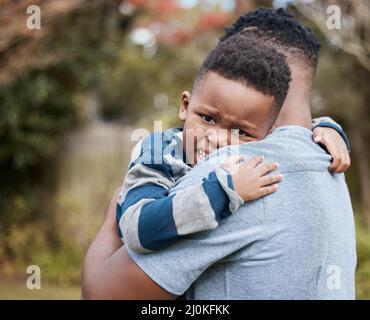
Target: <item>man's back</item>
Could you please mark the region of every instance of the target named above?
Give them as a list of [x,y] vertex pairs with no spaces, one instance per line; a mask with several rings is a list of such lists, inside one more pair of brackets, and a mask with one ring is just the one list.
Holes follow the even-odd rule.
[[[311,141],[311,131],[298,127],[284,127],[277,130],[263,142],[249,144],[240,148],[242,155],[262,154],[268,161],[277,161],[284,178],[280,184],[278,192],[268,196],[259,201],[247,204],[221,226],[225,235],[236,232],[235,225],[244,225],[251,239],[247,245],[207,269],[188,291],[188,297],[196,299],[347,299],[354,298],[354,274],[356,262],[354,225],[352,207],[343,174],[331,174],[327,169],[330,157]],[[191,181],[193,176],[203,171],[201,164],[193,173],[183,179]],[[256,206],[255,210],[245,210],[246,206]]]
[[193,185],[208,175],[225,156],[239,152],[247,158],[256,155],[262,155],[269,161],[279,162],[281,172],[284,177],[276,193],[247,203],[234,214],[227,218],[214,230],[195,234],[163,250],[151,254],[141,255],[128,250],[131,257],[141,269],[166,290],[179,296],[187,290],[187,299],[354,299],[354,275],[356,263],[355,232],[352,208],[343,174],[332,174],[327,169],[330,163],[330,157],[318,146],[312,142],[311,131],[302,127],[288,126],[276,129],[265,140],[222,149],[197,165],[191,171],[178,181],[171,193]]

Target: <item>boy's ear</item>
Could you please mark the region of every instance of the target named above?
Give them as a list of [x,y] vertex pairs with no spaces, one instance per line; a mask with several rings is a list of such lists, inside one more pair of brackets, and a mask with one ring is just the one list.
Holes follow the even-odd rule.
[[191,96],[190,92],[186,91],[185,91],[182,93],[181,102],[179,113],[179,118],[180,120],[185,121],[186,119],[188,108],[190,101]]

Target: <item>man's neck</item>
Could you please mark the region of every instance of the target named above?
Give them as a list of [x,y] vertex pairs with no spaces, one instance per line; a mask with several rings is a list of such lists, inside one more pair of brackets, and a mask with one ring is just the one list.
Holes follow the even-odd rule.
[[282,110],[281,110],[277,119],[274,126],[277,127],[290,125],[301,126],[310,129],[312,128],[312,118],[310,110],[310,106],[308,102],[298,102],[290,103],[288,100],[283,106]]
[[275,123],[275,127],[290,125],[300,126],[312,129],[312,118],[310,108],[310,103],[311,75],[305,72],[300,68],[296,68],[295,66],[291,66],[292,72],[292,80],[290,84],[289,90],[283,106]]

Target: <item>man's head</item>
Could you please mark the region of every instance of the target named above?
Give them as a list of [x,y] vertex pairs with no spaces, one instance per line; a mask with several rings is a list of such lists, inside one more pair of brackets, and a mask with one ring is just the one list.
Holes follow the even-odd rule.
[[290,71],[285,61],[284,55],[277,52],[274,48],[264,45],[240,35],[236,35],[219,44],[206,58],[202,65],[194,82],[192,93],[185,91],[182,96],[182,101],[179,114],[180,119],[184,121],[184,142],[185,152],[189,163],[195,163],[205,155],[210,153],[220,147],[230,144],[247,142],[264,138],[274,123],[288,91],[290,79]]
[[235,23],[231,27],[227,28],[224,35],[220,38],[220,42],[226,41],[229,38],[240,32],[246,35],[248,38],[256,40],[274,48],[285,55],[289,66],[298,65],[303,69],[309,69],[314,76],[318,61],[320,45],[314,33],[309,28],[302,26],[294,16],[290,14],[285,10],[281,8],[277,10],[270,8],[260,8],[256,10],[239,17]]
[[291,125],[296,125],[310,128],[312,127],[310,107],[310,92],[318,61],[320,45],[314,34],[310,29],[303,26],[290,14],[283,9],[260,8],[256,10],[239,17],[235,23],[230,27],[220,39],[221,43],[236,34],[243,34],[246,38],[254,40],[274,48],[285,55],[292,74],[292,79],[288,93],[283,107],[274,126]]

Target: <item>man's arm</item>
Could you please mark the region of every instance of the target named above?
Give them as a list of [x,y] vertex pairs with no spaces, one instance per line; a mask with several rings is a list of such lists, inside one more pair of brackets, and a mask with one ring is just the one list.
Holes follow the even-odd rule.
[[85,257],[82,279],[82,299],[172,299],[176,297],[165,290],[148,277],[131,259],[117,234],[117,228],[115,220],[115,212],[116,198],[118,193],[117,191],[110,203],[106,217],[103,224],[88,250]]

